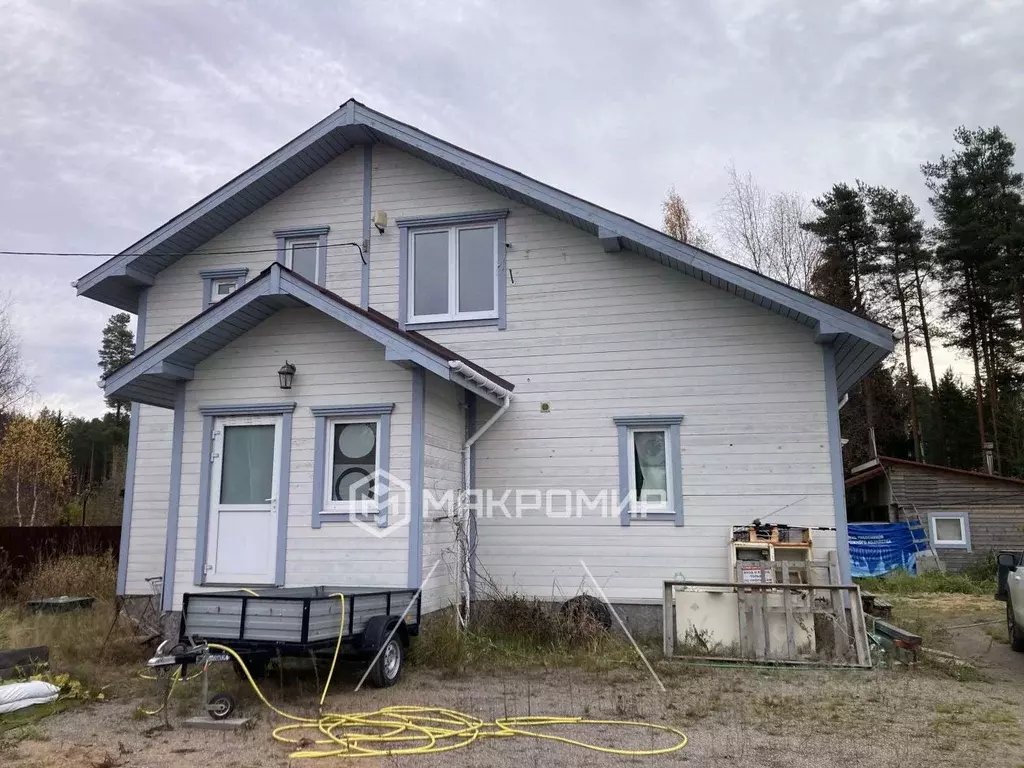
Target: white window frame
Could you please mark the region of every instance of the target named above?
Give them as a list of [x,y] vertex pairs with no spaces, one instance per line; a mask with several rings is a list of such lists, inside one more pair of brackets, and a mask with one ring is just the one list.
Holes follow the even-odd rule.
[[[935,548],[945,548],[970,549],[970,538],[967,515],[960,513],[952,513],[934,512],[929,515],[929,524],[932,543]],[[956,540],[948,539],[939,540],[937,533],[937,524],[938,520],[957,520],[960,524],[960,539]]]
[[296,237],[290,237],[285,239],[285,267],[290,270],[295,271],[293,267],[293,252],[296,245],[304,246],[311,245],[315,247],[314,254],[315,258],[314,279],[311,281],[318,285],[322,285],[324,276],[320,274],[321,257],[320,248],[322,247],[320,238],[315,236],[298,236]]
[[[351,515],[364,516],[377,515],[379,511],[379,499],[378,476],[380,472],[382,419],[378,416],[341,416],[325,418],[325,446],[323,459],[323,504],[320,512],[321,516],[340,515]],[[371,424],[375,424],[374,475],[375,479],[374,498],[370,500],[333,500],[333,466],[335,431],[336,426],[342,424]]]
[[[212,280],[211,287],[211,293],[210,300],[211,304],[216,303],[226,298],[238,289],[238,282],[237,278],[217,278]],[[226,294],[220,294],[217,289],[222,285],[226,285],[230,286],[230,291]]]
[[[499,228],[495,222],[475,222],[442,227],[427,227],[408,230],[408,248],[409,258],[407,294],[408,320],[410,324],[475,320],[494,320],[499,318],[499,284],[498,280],[499,248]],[[458,252],[459,232],[466,230],[483,229],[492,229],[493,240],[492,259],[492,287],[493,309],[481,311],[463,312],[458,310]],[[416,259],[415,244],[417,235],[433,234],[448,233],[448,312],[444,313],[420,315],[415,315],[415,269]]]
[[[667,427],[653,426],[628,427],[627,436],[628,473],[630,497],[630,513],[641,516],[674,514],[671,496],[674,483],[671,449],[672,443],[670,431]],[[666,498],[664,502],[645,501],[637,496],[636,485],[635,434],[638,432],[659,432],[663,433],[665,448]]]

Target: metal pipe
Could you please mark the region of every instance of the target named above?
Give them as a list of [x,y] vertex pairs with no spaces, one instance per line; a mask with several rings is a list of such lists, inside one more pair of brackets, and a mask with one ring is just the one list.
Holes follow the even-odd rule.
[[[475,370],[461,361],[454,360],[449,362],[449,367],[455,372],[487,391],[491,392],[501,399],[501,403],[497,411],[465,441],[463,448],[463,494],[464,506],[469,496],[471,477],[471,454],[473,445],[508,411],[512,400],[511,392],[484,377]],[[470,598],[469,588],[471,565],[470,561],[471,555],[469,538],[470,534],[467,526],[466,536],[467,548],[464,567],[459,569],[460,581],[464,580],[465,588],[460,590],[465,606],[464,614],[459,617],[464,624],[469,619]]]

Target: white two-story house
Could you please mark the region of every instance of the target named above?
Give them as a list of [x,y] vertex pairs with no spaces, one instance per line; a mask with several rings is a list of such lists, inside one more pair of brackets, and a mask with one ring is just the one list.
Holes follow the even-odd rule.
[[849,576],[838,411],[840,398],[893,348],[892,331],[394,120],[353,100],[336,112],[75,283],[79,294],[138,315],[137,357],[105,379],[105,393],[133,401],[118,588],[122,595],[147,594],[147,578],[162,577],[162,608],[178,610],[185,592],[230,585],[420,585],[424,578],[424,612],[443,607],[479,578],[520,593],[557,600],[589,586],[581,560],[614,603],[657,603],[666,577],[728,580],[730,527],[786,509],[779,521],[816,527],[816,550],[836,549]]

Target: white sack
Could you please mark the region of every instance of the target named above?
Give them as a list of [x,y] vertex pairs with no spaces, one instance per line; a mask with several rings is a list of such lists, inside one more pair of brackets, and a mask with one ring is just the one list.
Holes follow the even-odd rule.
[[49,703],[57,699],[59,695],[59,688],[49,683],[42,681],[30,681],[0,685],[0,714],[10,713],[20,709],[39,704]]

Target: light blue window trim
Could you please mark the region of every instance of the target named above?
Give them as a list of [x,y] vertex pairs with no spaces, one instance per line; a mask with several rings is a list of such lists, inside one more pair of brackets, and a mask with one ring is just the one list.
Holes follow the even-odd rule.
[[324,512],[325,471],[326,473],[329,440],[328,431],[332,418],[362,418],[377,419],[378,425],[379,481],[376,490],[378,509],[377,524],[381,529],[388,526],[388,488],[385,480],[390,470],[390,444],[391,414],[394,408],[394,403],[335,406],[317,406],[310,408],[315,420],[312,507],[311,527],[318,530],[324,523],[351,522],[350,513]]
[[194,571],[194,585],[204,584],[209,516],[214,422],[216,417],[227,416],[281,415],[281,451],[278,484],[278,522],[275,573],[275,582],[279,587],[285,583],[286,567],[288,510],[290,493],[291,445],[292,441],[294,402],[243,405],[200,405],[199,410],[202,415],[201,457]]
[[290,413],[295,410],[296,404],[293,400],[288,402],[260,403],[249,404],[199,405],[199,412],[205,416],[257,415]]
[[[928,533],[935,549],[963,550],[968,552],[972,552],[969,522],[969,518],[967,512],[950,512],[937,510],[928,513],[929,527]],[[964,541],[958,543],[940,542],[936,535],[936,521],[942,519],[956,519],[960,521]]]
[[852,573],[850,557],[845,494],[845,486],[839,416],[839,399],[837,383],[834,347],[830,344],[822,344],[828,439],[835,519],[837,556],[842,584],[851,584]]
[[[677,526],[684,526],[684,520],[680,426],[683,420],[681,415],[617,417],[613,418],[618,430],[619,482],[620,524],[626,528],[633,522],[672,522]],[[635,429],[662,429],[668,432],[668,458],[671,462],[672,485],[670,495],[673,510],[666,512],[648,513],[642,517],[632,514],[632,503],[622,503],[633,495],[629,480],[629,463],[633,458],[628,451],[629,440],[629,431]]]
[[[507,285],[508,279],[507,264],[506,221],[509,209],[402,218],[396,220],[399,232],[399,323],[402,330],[428,330],[434,328],[456,328],[489,326],[504,330],[507,326]],[[417,229],[458,226],[477,223],[494,225],[496,229],[497,255],[497,318],[417,323],[408,321],[410,309],[408,305],[409,273],[409,247],[410,233]]]
[[426,381],[424,368],[416,367],[412,372],[411,456],[410,493],[410,524],[408,544],[409,550],[407,574],[407,586],[411,588],[420,588],[422,578],[423,536],[423,512],[425,445],[426,395]]
[[238,290],[245,282],[246,277],[248,273],[248,268],[225,268],[223,269],[217,269],[201,270],[199,274],[203,282],[203,310],[207,309],[214,302],[213,286],[215,282],[226,280],[234,279],[235,283],[235,290]]
[[172,610],[174,591],[174,579],[177,551],[181,486],[181,477],[185,413],[186,381],[180,381],[177,385],[173,420],[168,509],[165,538],[164,568],[163,572],[161,610],[166,611]]
[[277,240],[277,248],[276,259],[278,263],[287,268],[286,259],[286,252],[289,241],[296,240],[304,240],[316,238],[318,242],[317,257],[317,285],[324,286],[326,282],[326,266],[327,236],[331,227],[322,226],[291,228],[275,230],[274,234]]
[[363,262],[361,266],[361,278],[360,307],[366,310],[369,306],[370,256],[372,205],[372,144],[365,144],[364,148],[363,165]]
[[[121,531],[116,589],[116,594],[122,596],[126,594],[130,536],[132,523],[134,491],[139,434],[140,404],[133,401],[131,405],[128,446],[128,453],[126,461]],[[141,289],[139,300],[135,344],[135,355],[141,354],[145,347],[146,320],[148,299],[148,289]]]

